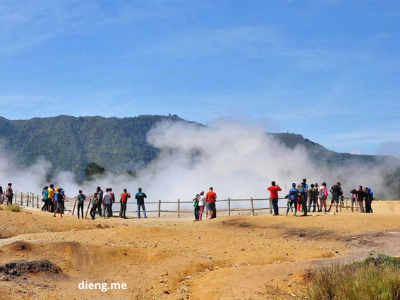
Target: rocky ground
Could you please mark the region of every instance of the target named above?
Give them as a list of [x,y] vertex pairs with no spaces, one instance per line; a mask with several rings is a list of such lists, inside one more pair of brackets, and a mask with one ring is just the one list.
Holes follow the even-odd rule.
[[[221,217],[215,219],[196,222],[189,218],[108,219],[78,220],[76,216],[54,217],[50,214],[26,209],[19,213],[0,210],[0,299],[188,299],[282,299],[306,296],[305,279],[312,270],[335,261],[349,261],[366,257],[370,250],[383,251],[392,255],[400,255],[400,202],[382,202],[374,202],[374,214],[351,213],[348,209],[340,213],[315,213],[308,217],[281,216],[275,217],[270,215]],[[78,288],[81,282],[88,283],[106,284],[109,289],[112,283],[126,283],[127,289],[85,290]]]

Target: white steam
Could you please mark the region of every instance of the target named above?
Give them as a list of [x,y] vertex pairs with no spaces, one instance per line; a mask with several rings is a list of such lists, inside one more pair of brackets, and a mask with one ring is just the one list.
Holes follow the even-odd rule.
[[[137,176],[107,174],[81,186],[76,183],[72,173],[62,171],[53,181],[57,187],[64,187],[68,196],[74,197],[81,188],[88,197],[94,192],[97,186],[111,187],[117,196],[126,188],[133,194],[140,186],[148,194],[148,201],[163,201],[190,200],[202,190],[207,191],[210,186],[214,187],[219,199],[234,198],[269,198],[267,188],[273,180],[283,188],[281,196],[285,196],[285,184],[288,190],[293,182],[298,183],[306,177],[308,184],[325,181],[331,186],[337,181],[342,181],[343,189],[346,193],[359,185],[370,186],[377,192],[382,192],[384,187],[381,174],[385,167],[371,170],[363,166],[351,166],[339,169],[328,169],[315,163],[304,147],[288,148],[266,134],[263,128],[232,122],[217,122],[208,127],[182,122],[174,122],[164,121],[156,125],[148,134],[148,143],[162,150],[160,155],[150,164],[137,172]],[[21,170],[3,155],[0,159],[0,183],[5,187],[8,182],[13,182],[14,189],[23,192],[32,191],[40,195],[43,185],[49,185],[44,178],[51,165],[42,159],[27,169]]]

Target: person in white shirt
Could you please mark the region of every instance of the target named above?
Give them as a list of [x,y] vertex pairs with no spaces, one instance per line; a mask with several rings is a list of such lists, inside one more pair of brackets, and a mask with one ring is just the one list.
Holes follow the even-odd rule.
[[106,210],[107,212],[107,218],[110,218],[112,215],[111,209],[112,201],[112,195],[109,193],[110,191],[109,187],[108,189],[107,187],[106,192],[103,197],[103,205],[105,206],[104,213],[104,219],[106,216]]
[[204,191],[203,191],[199,194],[198,198],[199,214],[199,219],[201,222],[202,218],[202,217],[204,209],[206,202],[206,198],[204,194]]

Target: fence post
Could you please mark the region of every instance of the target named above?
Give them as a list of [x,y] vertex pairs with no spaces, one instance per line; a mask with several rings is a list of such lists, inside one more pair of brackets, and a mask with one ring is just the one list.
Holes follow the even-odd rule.
[[21,202],[21,206],[23,206],[23,192],[21,192],[21,200],[20,198]]
[[158,216],[160,219],[161,207],[161,200],[158,200]]
[[86,212],[85,216],[85,220],[87,217],[87,213],[88,215],[90,205],[92,202],[92,198],[90,198],[89,201]]
[[73,208],[72,213],[72,215],[74,215],[75,207],[76,207],[77,199],[75,199]]
[[345,201],[346,205],[345,203],[346,209],[347,211],[348,207],[348,199],[346,195],[346,203]]
[[39,197],[37,194],[36,199],[37,197],[36,201],[37,199],[36,203],[37,201],[37,209],[39,209]]
[[178,208],[178,218],[180,218],[180,200],[179,198],[177,202]]
[[251,204],[251,208],[253,217],[255,215],[254,210],[253,198],[252,197],[250,198]]
[[270,197],[269,199],[269,204],[270,214],[272,214],[272,202]]
[[228,215],[229,217],[231,213],[230,206],[230,199],[229,197],[227,201],[228,211]]
[[26,202],[26,206],[29,207],[29,192],[27,192]]
[[354,202],[352,198],[351,200],[351,210],[353,213],[354,209]]

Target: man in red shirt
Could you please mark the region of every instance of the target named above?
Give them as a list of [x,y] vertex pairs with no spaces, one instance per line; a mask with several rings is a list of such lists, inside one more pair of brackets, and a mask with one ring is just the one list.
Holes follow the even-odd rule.
[[216,193],[214,192],[212,187],[210,187],[209,191],[206,196],[206,198],[208,209],[208,215],[209,219],[215,218],[216,216],[216,208],[215,204],[217,197]]
[[127,189],[124,189],[124,191],[121,195],[121,200],[120,217],[126,219],[126,210],[128,198],[132,198],[131,197],[130,193],[127,193]]
[[273,181],[272,180],[270,188],[269,186],[268,189],[270,192],[270,196],[273,207],[274,212],[274,216],[279,215],[278,200],[278,191],[281,191],[281,189],[278,184],[277,186],[275,183],[275,181]]

